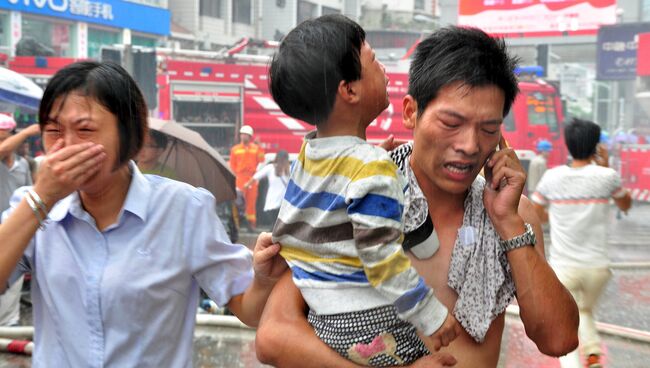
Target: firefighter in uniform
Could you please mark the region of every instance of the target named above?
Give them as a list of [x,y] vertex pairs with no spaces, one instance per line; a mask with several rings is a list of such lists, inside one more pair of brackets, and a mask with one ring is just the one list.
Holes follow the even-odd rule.
[[244,196],[246,209],[245,213],[246,219],[254,229],[256,225],[256,203],[258,192],[258,186],[256,182],[246,189],[245,184],[252,178],[256,171],[259,164],[264,161],[264,150],[252,141],[253,131],[252,127],[248,125],[243,125],[240,130],[240,143],[232,147],[230,153],[230,166],[236,176],[236,187],[241,190]]

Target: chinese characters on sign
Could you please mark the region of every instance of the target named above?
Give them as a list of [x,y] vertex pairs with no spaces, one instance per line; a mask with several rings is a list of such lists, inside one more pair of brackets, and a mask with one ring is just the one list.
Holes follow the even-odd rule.
[[84,0],[70,0],[70,13],[94,18],[100,18],[108,20],[113,20],[114,18],[112,11],[112,6],[113,5],[96,1]]
[[650,32],[650,23],[631,23],[619,25],[602,27],[599,31],[598,35],[597,68],[597,80],[633,80],[636,76],[637,53],[638,43],[638,34],[646,32]]

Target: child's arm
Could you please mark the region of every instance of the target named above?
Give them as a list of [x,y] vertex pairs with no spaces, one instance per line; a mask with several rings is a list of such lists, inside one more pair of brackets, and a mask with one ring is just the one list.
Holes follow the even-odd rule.
[[353,233],[358,254],[370,284],[394,304],[401,318],[410,322],[424,335],[430,336],[437,332],[431,341],[425,343],[431,349],[436,350],[452,341],[460,331],[458,324],[445,306],[436,299],[432,291],[411,265],[410,261],[403,251],[401,245],[403,237],[401,221],[402,221],[403,201],[402,187],[398,178],[394,164],[389,159],[370,161],[352,181],[348,188],[347,197],[351,199],[348,208],[348,213],[353,225]]

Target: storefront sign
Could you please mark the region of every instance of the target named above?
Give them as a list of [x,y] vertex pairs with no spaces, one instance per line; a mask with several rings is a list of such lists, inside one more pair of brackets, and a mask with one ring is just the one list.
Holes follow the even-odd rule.
[[109,26],[119,28],[126,28],[140,32],[162,35],[170,35],[170,14],[168,10],[119,0],[0,0],[0,8],[37,14]]
[[599,26],[605,24],[612,24],[616,22],[616,0],[459,0],[459,12],[458,21],[459,25],[477,27],[491,34],[511,37],[546,36],[558,36],[568,34],[596,34]]
[[650,32],[650,23],[630,23],[618,25],[601,27],[598,33],[597,46],[597,80],[632,80],[636,78],[637,53],[638,41],[638,34],[643,33]]
[[640,76],[650,76],[650,33],[644,33],[638,35],[638,41],[637,58],[638,62],[637,69],[637,74]]

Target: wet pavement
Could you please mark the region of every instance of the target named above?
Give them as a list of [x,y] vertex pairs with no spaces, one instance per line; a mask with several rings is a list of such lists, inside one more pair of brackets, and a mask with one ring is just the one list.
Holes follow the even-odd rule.
[[[598,321],[650,332],[650,220],[650,205],[636,205],[628,215],[617,218],[616,214],[612,215],[609,241],[610,247],[610,257],[613,262],[613,275],[595,312]],[[197,327],[194,348],[194,367],[234,368],[239,367],[253,368],[266,367],[257,361],[254,350],[254,331],[231,328],[205,327]],[[557,359],[540,354],[534,344],[526,336],[521,323],[518,317],[509,315],[506,320],[499,365],[500,368],[551,368],[560,367]],[[650,367],[650,344],[624,339],[611,335],[601,334],[603,341],[605,368],[639,368]],[[30,367],[31,358],[24,356],[9,354],[0,354],[0,368]],[[254,244],[255,234],[242,234],[240,241],[248,245]]]

